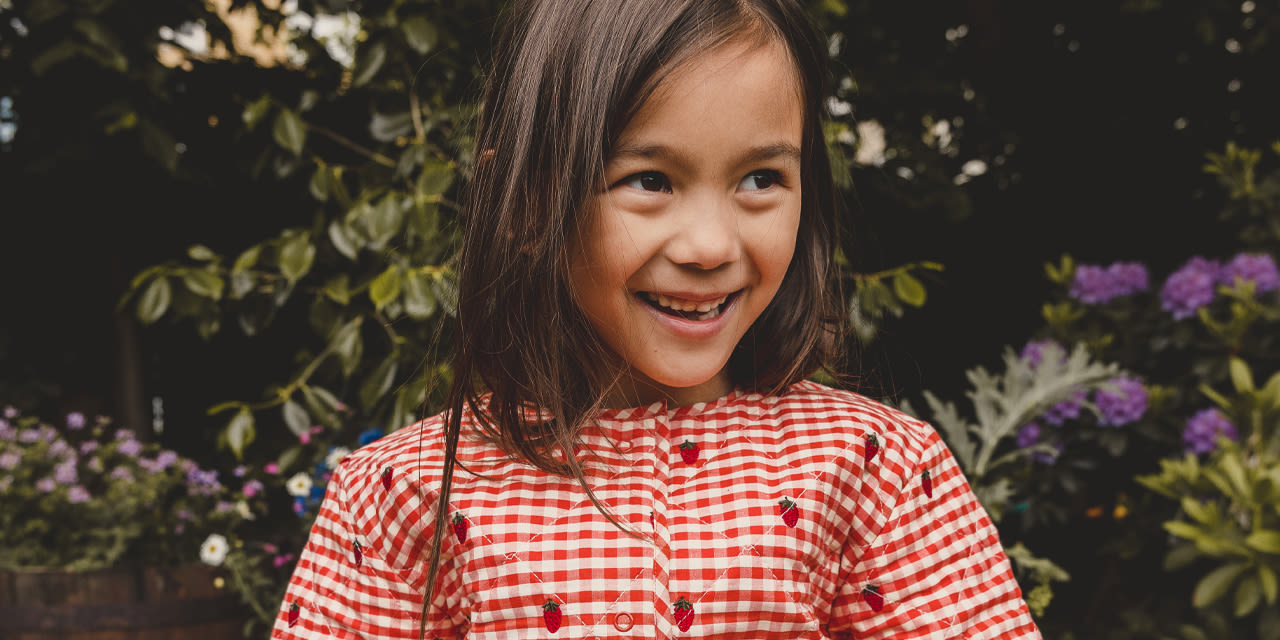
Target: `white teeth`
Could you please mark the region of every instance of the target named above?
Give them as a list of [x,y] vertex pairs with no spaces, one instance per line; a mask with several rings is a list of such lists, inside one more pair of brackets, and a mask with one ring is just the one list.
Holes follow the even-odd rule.
[[[695,302],[672,298],[665,295],[652,292],[646,292],[647,297],[661,306],[685,312],[695,312],[706,313],[715,310],[727,300],[727,296],[723,296],[713,301]],[[715,315],[711,315],[710,318],[714,318],[718,314],[718,310]]]

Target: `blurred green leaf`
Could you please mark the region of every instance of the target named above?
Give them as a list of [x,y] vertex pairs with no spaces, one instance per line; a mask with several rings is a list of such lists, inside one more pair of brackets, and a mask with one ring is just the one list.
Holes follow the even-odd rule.
[[247,406],[243,406],[231,420],[225,428],[227,442],[236,458],[242,459],[245,448],[252,443],[256,436],[253,414]]
[[1280,532],[1269,530],[1259,530],[1252,533],[1246,537],[1245,544],[1251,548],[1265,553],[1276,554],[1280,554]]
[[360,329],[364,316],[358,316],[342,327],[335,336],[332,344],[334,352],[338,355],[341,361],[344,376],[349,378],[359,364],[363,353],[363,343],[360,333]]
[[182,277],[184,284],[188,290],[200,296],[211,299],[216,302],[222,298],[225,283],[218,275],[202,269],[191,269],[183,272]]
[[436,301],[430,286],[431,277],[426,273],[416,270],[412,270],[405,274],[403,281],[403,298],[406,314],[415,319],[425,319],[433,315],[436,309]]
[[311,425],[311,420],[306,410],[298,403],[292,400],[288,400],[283,404],[282,411],[284,422],[295,435],[301,436],[305,433],[309,433]]
[[347,273],[341,273],[327,281],[324,288],[325,296],[337,303],[345,306],[349,304],[350,300],[349,277]]
[[335,249],[350,260],[356,260],[358,255],[359,240],[349,227],[338,220],[333,220],[328,227],[329,238]]
[[1233,356],[1230,360],[1230,373],[1233,384],[1238,393],[1246,393],[1254,390],[1254,383],[1251,372],[1247,364],[1242,360]]
[[363,406],[367,408],[375,406],[379,400],[391,387],[394,382],[398,367],[398,354],[393,351],[371,372],[362,385],[360,391],[360,398]]
[[1277,599],[1277,576],[1274,570],[1268,564],[1259,564],[1257,574],[1259,583],[1263,594],[1268,605],[1274,605]]
[[1249,566],[1245,563],[1231,563],[1217,568],[1202,578],[1196,586],[1193,595],[1193,605],[1201,608],[1209,606],[1226,594],[1239,576]]
[[269,94],[264,94],[253,102],[246,106],[242,114],[242,119],[249,131],[253,131],[270,109],[271,103]]
[[422,16],[413,16],[401,22],[401,28],[405,36],[406,43],[419,54],[425,54],[435,47],[438,40],[438,29],[428,19]]
[[318,163],[308,184],[308,189],[313,198],[321,202],[327,201],[329,197],[329,187],[330,175],[328,167],[323,163]]
[[896,275],[893,280],[893,287],[895,295],[903,302],[914,307],[922,307],[926,300],[926,293],[924,287],[917,279],[905,272]]
[[1261,594],[1258,582],[1255,576],[1250,575],[1242,578],[1239,583],[1235,592],[1234,607],[1234,613],[1236,617],[1243,617],[1254,611],[1257,607],[1261,599]]
[[360,87],[371,81],[376,75],[387,59],[387,46],[385,41],[379,40],[371,43],[365,43],[357,52],[352,78],[352,86]]
[[210,249],[204,245],[196,244],[198,245],[193,245],[188,248],[188,255],[191,259],[199,261],[211,261],[217,258],[217,255]]
[[261,245],[255,244],[242,252],[237,258],[232,269],[233,273],[244,271],[256,265],[260,255],[261,249]]
[[136,311],[137,319],[144,324],[151,324],[164,315],[170,304],[172,297],[171,287],[166,277],[160,276],[152,280],[139,299]]
[[423,166],[417,182],[417,189],[420,195],[427,196],[438,196],[444,194],[450,187],[455,177],[454,169],[449,164],[436,161],[427,161]]
[[391,265],[381,274],[373,280],[369,290],[369,295],[377,310],[381,310],[389,303],[399,297],[402,286],[402,278],[399,266]]
[[290,109],[282,107],[277,114],[272,131],[274,140],[282,147],[295,155],[300,155],[304,146],[307,132],[305,123],[297,113]]
[[291,285],[310,272],[317,251],[311,241],[309,233],[299,233],[288,237],[280,248],[280,270]]

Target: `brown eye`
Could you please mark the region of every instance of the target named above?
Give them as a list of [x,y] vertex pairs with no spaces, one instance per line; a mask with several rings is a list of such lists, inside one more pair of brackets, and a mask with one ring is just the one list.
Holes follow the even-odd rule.
[[760,170],[748,174],[742,181],[739,186],[742,190],[766,190],[780,182],[780,175],[778,171],[772,170]]
[[623,180],[619,184],[646,191],[653,192],[670,192],[671,188],[667,179],[662,173],[649,171],[631,175]]

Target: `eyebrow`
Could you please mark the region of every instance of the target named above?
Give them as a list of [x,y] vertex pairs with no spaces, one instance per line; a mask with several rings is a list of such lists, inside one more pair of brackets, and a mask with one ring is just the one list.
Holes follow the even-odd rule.
[[[619,144],[609,157],[610,161],[631,158],[640,158],[647,159],[658,158],[681,159],[684,155],[672,147],[659,144],[646,145],[626,144]],[[781,157],[785,157],[800,163],[802,155],[799,148],[789,143],[779,142],[750,148],[741,158],[742,163],[754,163]]]

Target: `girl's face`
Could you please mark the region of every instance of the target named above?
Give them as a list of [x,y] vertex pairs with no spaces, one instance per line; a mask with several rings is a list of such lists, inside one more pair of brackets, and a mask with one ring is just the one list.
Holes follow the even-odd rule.
[[572,242],[571,279],[586,315],[614,353],[627,364],[621,392],[608,399],[611,405],[645,404],[665,398],[679,406],[719,398],[731,389],[726,364],[739,341],[776,294],[793,255],[801,212],[801,145],[803,120],[797,74],[784,48],[774,42],[761,47],[732,43],[695,59],[667,76],[619,137],[605,168],[606,184],[594,198],[592,220]]

